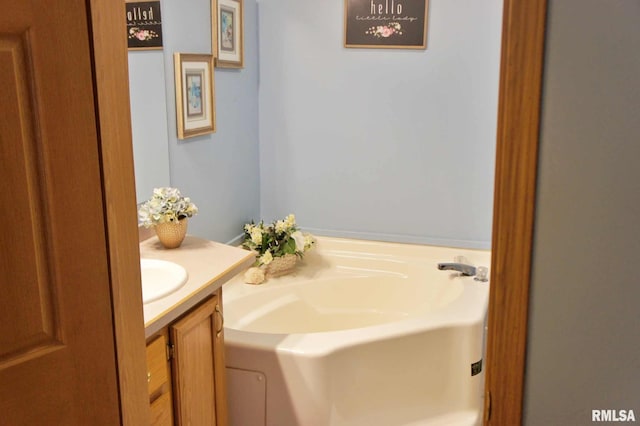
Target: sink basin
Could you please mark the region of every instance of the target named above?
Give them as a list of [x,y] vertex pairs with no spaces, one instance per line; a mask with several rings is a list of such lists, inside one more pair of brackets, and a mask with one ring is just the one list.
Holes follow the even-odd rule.
[[156,259],[141,259],[142,295],[143,299],[143,303],[148,303],[159,299],[177,290],[186,283],[188,276],[187,271],[181,266],[172,262]]

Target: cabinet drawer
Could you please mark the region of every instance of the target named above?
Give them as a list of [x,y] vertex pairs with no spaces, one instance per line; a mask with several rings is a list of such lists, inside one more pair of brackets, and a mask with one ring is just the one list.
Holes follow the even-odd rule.
[[147,368],[148,390],[150,397],[160,389],[169,380],[166,350],[167,345],[165,336],[161,335],[147,346]]
[[170,393],[165,393],[155,400],[151,405],[151,420],[150,424],[154,426],[173,426],[172,409],[172,402]]

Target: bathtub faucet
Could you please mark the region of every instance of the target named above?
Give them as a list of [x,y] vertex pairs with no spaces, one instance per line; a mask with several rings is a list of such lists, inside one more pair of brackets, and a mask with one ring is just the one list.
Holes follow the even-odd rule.
[[451,270],[460,272],[463,276],[476,276],[476,268],[471,265],[460,263],[438,263],[438,270]]

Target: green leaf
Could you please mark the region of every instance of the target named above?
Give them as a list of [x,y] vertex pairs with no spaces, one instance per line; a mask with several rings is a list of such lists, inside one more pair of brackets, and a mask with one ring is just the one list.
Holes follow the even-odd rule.
[[296,252],[295,248],[296,250],[295,240],[294,240],[290,238],[284,243],[282,251],[286,254],[293,254]]

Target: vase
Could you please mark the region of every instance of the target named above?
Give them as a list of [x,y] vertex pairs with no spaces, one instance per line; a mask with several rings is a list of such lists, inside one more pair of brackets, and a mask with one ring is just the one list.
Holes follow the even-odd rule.
[[167,222],[155,225],[155,230],[159,240],[165,248],[170,249],[179,247],[183,241],[186,235],[188,220],[186,217],[177,221]]
[[265,267],[266,275],[270,277],[276,277],[288,274],[294,271],[295,269],[298,258],[298,256],[294,254],[285,254],[284,256],[276,257]]

